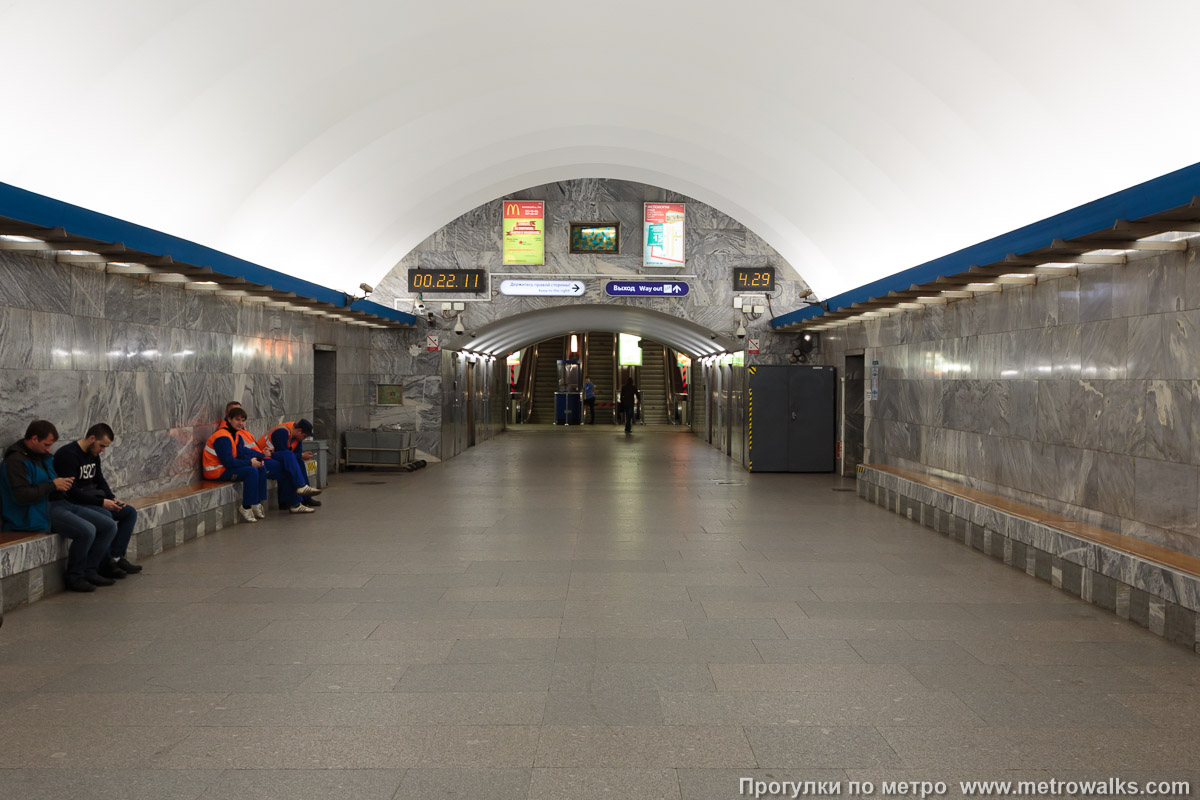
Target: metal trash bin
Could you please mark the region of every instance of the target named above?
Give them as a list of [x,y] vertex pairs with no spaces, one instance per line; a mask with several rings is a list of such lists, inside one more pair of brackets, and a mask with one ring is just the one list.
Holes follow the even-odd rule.
[[321,489],[327,488],[328,482],[328,440],[307,439],[304,443],[302,449],[313,453],[313,459],[305,463],[308,473],[308,478],[311,485]]

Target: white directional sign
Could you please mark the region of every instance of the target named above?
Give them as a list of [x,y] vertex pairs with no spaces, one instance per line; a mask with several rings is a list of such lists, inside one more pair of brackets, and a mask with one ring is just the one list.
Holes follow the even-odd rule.
[[501,294],[512,296],[582,296],[585,292],[585,287],[582,281],[576,280],[533,280],[509,279],[501,282],[500,287]]

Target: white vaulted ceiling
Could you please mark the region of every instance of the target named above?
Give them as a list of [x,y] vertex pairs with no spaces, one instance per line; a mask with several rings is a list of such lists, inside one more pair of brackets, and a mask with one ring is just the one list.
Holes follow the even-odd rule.
[[1011,0],[1003,3],[897,0],[504,3],[490,0],[443,2],[204,2],[196,0],[13,0],[0,4],[0,180],[173,234],[338,289],[376,281],[426,236],[482,202],[529,186],[578,177],[619,177],[678,190],[736,217],[772,244],[822,298],[1200,160],[1200,106],[1191,92],[1200,4],[1186,0]]

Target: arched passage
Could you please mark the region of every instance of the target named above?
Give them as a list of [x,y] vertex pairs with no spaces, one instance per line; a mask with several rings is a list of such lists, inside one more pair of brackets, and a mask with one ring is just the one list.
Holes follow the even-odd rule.
[[705,357],[741,348],[735,340],[692,322],[658,311],[633,306],[589,304],[544,308],[507,317],[488,324],[473,332],[473,338],[464,338],[462,349],[489,355],[500,356],[541,340],[572,331],[598,331],[631,333],[666,345],[695,357]]

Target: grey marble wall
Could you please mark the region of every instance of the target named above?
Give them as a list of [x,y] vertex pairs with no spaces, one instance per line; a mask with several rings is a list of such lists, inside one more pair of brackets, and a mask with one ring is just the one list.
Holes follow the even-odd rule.
[[322,341],[339,347],[339,428],[367,427],[366,377],[370,367],[370,330],[185,290],[181,287],[114,275],[18,253],[0,251],[0,440],[6,445],[22,437],[29,420],[43,417],[56,423],[63,442],[79,437],[94,422],[108,422],[118,435],[105,457],[105,472],[115,490],[133,497],[198,480],[200,450],[229,400],[241,400],[250,416],[250,431],[260,433],[277,422],[313,413],[313,344]]
[[[1135,260],[1124,266],[1081,266],[1077,277],[1044,280],[1035,286],[1006,287],[1003,291],[822,333],[824,361],[842,368],[846,352],[864,351],[867,366],[866,461],[920,469],[940,474],[1093,524],[1200,556],[1200,255],[1193,249]],[[870,364],[879,361],[879,399],[870,401]]]
[[[583,298],[547,298],[495,296],[488,301],[468,303],[463,322],[469,329],[528,311],[561,305],[616,304],[637,306],[664,312],[728,334],[738,326],[739,314],[733,307],[732,267],[775,265],[779,288],[771,300],[775,314],[795,308],[810,291],[788,263],[762,239],[726,214],[688,197],[653,186],[611,179],[580,179],[533,187],[479,206],[436,232],[399,262],[377,286],[372,299],[389,306],[397,299],[412,300],[406,288],[409,268],[482,268],[494,273],[519,273],[533,276],[639,274],[668,278],[680,274],[694,275],[688,297],[673,299],[611,298],[604,294],[602,280],[593,281]],[[376,333],[372,381],[404,384],[406,408],[382,407],[373,410],[372,425],[415,430],[420,450],[438,457],[441,395],[440,360],[424,353],[424,327],[412,332]],[[504,199],[546,200],[546,265],[541,267],[501,266],[501,204]],[[641,237],[644,202],[687,202],[686,266],[681,270],[642,267]],[[573,255],[568,252],[568,224],[572,222],[621,222],[621,255]],[[749,333],[760,338],[763,353],[750,363],[785,363],[796,337],[770,334],[770,310],[756,320],[745,320]]]

